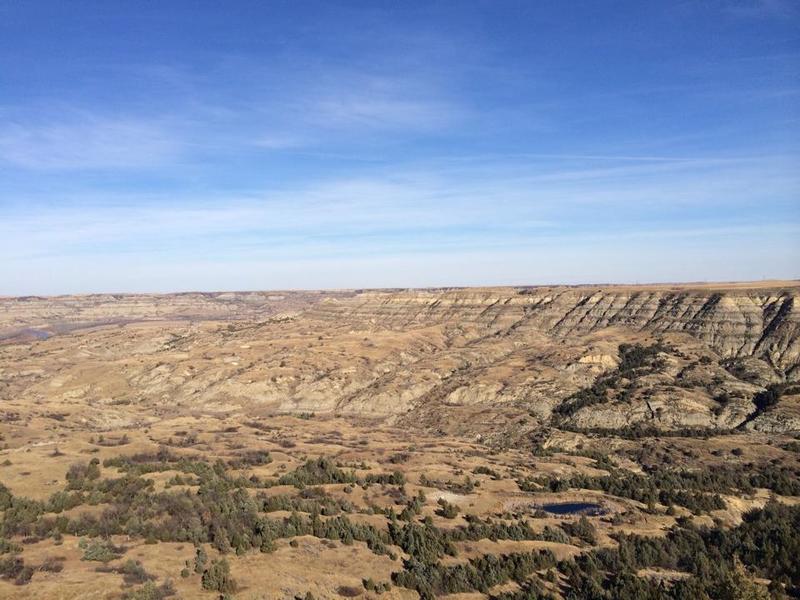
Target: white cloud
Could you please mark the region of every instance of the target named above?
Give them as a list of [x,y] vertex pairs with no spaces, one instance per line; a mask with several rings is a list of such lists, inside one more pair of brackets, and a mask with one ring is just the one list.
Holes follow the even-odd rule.
[[312,141],[308,138],[296,135],[286,134],[269,134],[258,138],[253,141],[251,145],[269,150],[278,150],[299,148],[308,145]]
[[511,162],[503,157],[494,163],[445,165],[438,168],[398,164],[371,170],[367,175],[288,185],[284,188],[237,196],[221,194],[143,197],[135,194],[82,193],[23,206],[0,205],[1,293],[46,293],[74,291],[348,287],[610,281],[654,280],[744,279],[757,277],[796,277],[800,257],[798,221],[791,207],[799,181],[787,168],[787,158],[766,157],[736,161],[706,160],[643,163],[621,159],[620,164],[574,167],[573,159]]
[[421,129],[429,129],[441,127],[453,123],[460,110],[454,106],[442,101],[417,100],[410,98],[354,93],[343,93],[322,99],[313,107],[316,114],[314,118],[321,125],[328,127],[349,127],[353,126],[376,129],[410,128]]
[[52,118],[42,123],[18,122],[5,122],[0,125],[0,163],[27,169],[51,169],[56,170],[126,168],[154,166],[175,157],[180,149],[181,144],[164,126],[156,122],[126,118],[85,115],[65,115],[62,119]]
[[383,134],[390,131],[411,132],[439,131],[465,121],[472,114],[464,100],[450,84],[437,75],[422,71],[400,70],[393,71],[388,67],[360,71],[325,65],[292,76],[267,92],[258,88],[244,92],[249,98],[245,112],[252,112],[271,133],[264,136],[268,147],[297,146],[302,142],[313,145],[351,140],[373,133]]
[[[632,223],[637,236],[731,228],[734,215],[771,214],[763,208],[786,206],[800,186],[797,176],[791,176],[782,162],[774,158],[736,161],[659,161],[649,165],[638,163],[577,169],[562,164],[520,162],[461,166],[436,169],[397,164],[374,170],[368,175],[294,184],[281,189],[241,195],[224,194],[143,196],[105,193],[60,197],[58,202],[7,211],[0,223],[0,250],[8,259],[39,255],[60,255],[103,246],[103,251],[148,253],[197,246],[205,252],[268,252],[283,251],[306,254],[313,249],[357,253],[365,248],[413,248],[426,236],[436,235],[439,245],[480,247],[523,243],[533,235],[562,235],[562,230],[586,231],[601,230],[617,223]],[[713,228],[707,223],[715,215]]]
[[790,18],[797,17],[799,13],[797,3],[793,0],[738,0],[729,3],[726,7],[727,12],[735,16],[745,18]]
[[574,236],[556,243],[548,239],[518,247],[474,250],[442,249],[432,252],[319,256],[312,257],[275,255],[242,257],[195,257],[183,259],[167,256],[155,261],[136,254],[110,256],[99,254],[92,256],[90,268],[80,257],[68,256],[0,264],[2,282],[15,282],[0,293],[41,294],[125,291],[162,292],[197,290],[244,290],[483,285],[510,285],[745,280],[798,277],[797,247],[791,244],[798,231],[780,229],[768,232],[737,230],[736,235],[748,235],[752,245],[730,244],[728,232],[704,232],[696,238],[655,238],[633,248],[613,243],[613,236],[589,239]]

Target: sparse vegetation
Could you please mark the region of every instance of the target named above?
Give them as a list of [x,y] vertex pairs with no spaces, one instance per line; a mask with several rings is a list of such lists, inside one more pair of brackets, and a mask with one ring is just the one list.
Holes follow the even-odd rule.
[[654,373],[663,368],[664,362],[660,355],[669,352],[669,348],[659,343],[648,346],[643,346],[639,344],[621,344],[618,349],[619,353],[619,364],[615,370],[598,378],[591,386],[583,389],[570,396],[554,409],[555,414],[562,418],[569,417],[585,407],[606,403],[611,400],[624,401],[633,393],[638,378]]
[[[788,373],[753,357],[718,360],[722,353],[668,332],[596,332],[589,348],[567,337],[531,353],[529,335],[501,325],[486,338],[454,325],[416,331],[398,352],[392,333],[372,325],[342,333],[333,359],[327,346],[340,333],[312,331],[301,316],[296,320],[187,324],[188,331],[153,345],[153,332],[174,326],[160,323],[115,348],[126,327],[103,327],[84,335],[118,377],[136,390],[96,397],[103,386],[81,381],[81,370],[59,349],[58,360],[76,378],[50,390],[41,385],[48,368],[10,345],[0,349],[21,362],[9,372],[13,397],[3,415],[0,497],[0,597],[16,597],[26,585],[33,596],[68,579],[79,594],[100,579],[109,596],[133,600],[199,596],[229,599],[250,593],[310,600],[315,597],[372,598],[417,593],[423,598],[478,592],[493,600],[718,600],[800,598],[798,512],[791,498],[800,496],[800,455],[797,435],[776,430],[795,418],[797,384],[787,384]],[[410,377],[403,392],[412,400],[391,421],[318,411],[300,417],[274,412],[269,403],[232,408],[252,385],[311,390],[302,409],[341,383],[354,404],[391,396],[392,378],[420,359],[420,378]],[[606,429],[595,417],[618,402],[633,417]],[[31,396],[13,373],[24,368],[51,396]],[[561,403],[552,422],[548,411],[572,381],[590,382],[599,377]],[[599,506],[598,511],[555,514],[552,503]],[[482,400],[495,383],[502,385],[503,403]],[[337,360],[357,361],[358,386]],[[140,393],[145,381],[168,386],[168,392]],[[699,411],[684,421],[669,405],[675,404]],[[447,372],[426,367],[446,354]],[[554,553],[536,550],[531,542],[551,542]],[[382,371],[375,389],[369,381],[373,369]],[[415,405],[418,384],[426,401]],[[188,396],[179,380],[194,386]],[[62,389],[69,406],[56,400]],[[180,353],[180,367],[168,361]],[[325,362],[312,353],[325,350]]]

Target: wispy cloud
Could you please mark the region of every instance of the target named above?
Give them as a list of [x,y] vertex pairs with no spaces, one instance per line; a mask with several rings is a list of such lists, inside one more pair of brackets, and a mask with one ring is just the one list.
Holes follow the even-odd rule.
[[278,88],[267,88],[248,82],[258,80],[262,72],[251,64],[250,71],[240,72],[235,95],[208,90],[217,83],[171,68],[171,97],[161,104],[153,103],[147,116],[133,110],[99,113],[85,105],[54,106],[43,109],[0,112],[0,167],[39,170],[127,170],[169,165],[178,158],[217,153],[235,153],[259,148],[276,152],[303,149],[319,151],[390,133],[436,132],[461,122],[467,113],[466,107],[438,82],[422,73],[373,74],[342,68],[330,68],[320,77],[317,68],[307,74],[293,74]]
[[792,18],[800,16],[800,9],[797,2],[793,0],[734,0],[727,3],[725,8],[727,12],[735,16],[745,18]]
[[[763,159],[632,162],[624,159],[618,164],[575,169],[570,160],[536,163],[503,159],[490,164],[445,166],[439,169],[410,164],[383,165],[368,175],[299,184],[239,196],[217,192],[191,196],[82,194],[78,197],[64,196],[59,203],[8,211],[0,225],[0,248],[8,259],[22,260],[37,256],[64,256],[88,252],[151,255],[166,251],[208,256],[237,254],[241,259],[291,251],[297,255],[383,253],[401,248],[411,252],[435,239],[435,246],[479,249],[526,245],[541,239],[586,238],[599,229],[621,239],[632,228],[639,237],[715,231],[733,236],[733,231],[763,227],[764,221],[796,222],[793,204],[800,177],[788,175],[784,163],[775,157]],[[764,213],[765,202],[771,207],[771,213]]]
[[312,141],[308,138],[295,135],[275,133],[277,134],[268,134],[257,138],[252,141],[252,145],[269,150],[279,150],[294,149],[309,145]]
[[426,129],[436,127],[453,122],[456,111],[455,107],[442,102],[437,103],[389,97],[357,94],[339,94],[320,100],[316,106],[315,120],[322,126],[361,126],[376,129],[409,128],[409,127]]
[[320,82],[307,82],[294,94],[308,121],[317,126],[335,128],[366,128],[380,130],[394,129],[419,130],[435,129],[454,124],[465,115],[466,107],[445,86],[443,82],[429,73],[419,72],[403,72],[392,74],[377,74],[340,70],[329,74]]
[[[239,14],[204,7],[204,18],[187,19],[183,9],[119,10],[84,39],[63,38],[63,56],[44,55],[38,42],[0,19],[3,44],[20,52],[0,53],[0,70],[14,85],[3,87],[0,128],[0,281],[23,293],[52,276],[66,289],[78,289],[98,264],[97,288],[111,287],[131,272],[131,286],[159,280],[167,286],[234,287],[263,271],[281,279],[242,286],[336,285],[334,274],[352,268],[351,284],[430,284],[531,281],[529,266],[558,280],[610,278],[612,261],[620,279],[637,271],[671,276],[705,260],[721,272],[755,274],[753,255],[774,274],[796,273],[800,250],[792,238],[800,222],[796,95],[796,39],[791,28],[797,5],[787,0],[718,1],[644,8],[632,1],[625,9],[637,26],[612,11],[591,10],[591,18],[576,19],[558,3],[510,13],[500,4],[431,3],[414,9],[379,7],[350,9],[325,5],[299,20],[294,4],[263,8],[256,32]],[[145,46],[126,34],[132,29],[163,32]],[[10,14],[38,24],[24,4]],[[392,279],[392,270],[415,269],[407,279]],[[85,19],[78,8],[63,19]],[[687,246],[704,249],[693,261]]]
[[181,148],[181,142],[160,122],[123,117],[119,118],[86,114],[80,114],[34,122],[22,120],[16,121],[6,121],[0,124],[0,165],[12,166],[27,169],[53,169],[57,170],[125,169],[160,165],[177,155]]

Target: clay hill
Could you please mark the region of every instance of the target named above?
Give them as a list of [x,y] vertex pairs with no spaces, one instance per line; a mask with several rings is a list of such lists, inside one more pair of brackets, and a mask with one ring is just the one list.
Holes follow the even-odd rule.
[[[271,409],[277,412],[342,414],[424,424],[427,428],[461,434],[519,436],[549,425],[573,431],[641,427],[668,431],[689,428],[789,431],[800,429],[800,399],[787,384],[800,379],[800,314],[796,281],[733,285],[566,287],[367,291],[85,296],[53,298],[11,298],[0,300],[0,329],[7,337],[0,353],[1,395],[6,411],[18,405],[57,403],[66,412],[94,406],[90,419],[111,423],[177,410]],[[768,389],[782,390],[780,401],[764,406],[756,399]]]
[[0,597],[28,600],[343,600],[556,600],[800,598],[800,318],[797,281],[746,284],[248,292],[0,298]]

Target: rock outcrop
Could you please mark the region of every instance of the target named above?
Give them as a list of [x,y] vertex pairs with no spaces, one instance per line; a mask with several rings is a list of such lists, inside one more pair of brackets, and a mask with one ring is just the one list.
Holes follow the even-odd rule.
[[800,355],[800,311],[797,285],[781,287],[719,287],[611,287],[601,288],[584,287],[468,290],[366,292],[347,299],[326,301],[312,308],[307,315],[323,320],[357,322],[380,327],[401,329],[435,323],[477,328],[502,333],[533,331],[562,339],[572,338],[612,328],[654,333],[686,333],[702,341],[724,358],[758,357],[791,378],[796,378]]
[[[242,293],[0,300],[0,322],[11,327],[40,328],[59,335],[10,339],[0,349],[0,399],[8,412],[15,404],[68,407],[82,411],[90,404],[95,419],[115,419],[121,405],[139,422],[150,414],[191,409],[221,413],[232,411],[325,412],[384,419],[404,425],[510,441],[553,425],[574,430],[648,428],[667,431],[688,428],[790,431],[799,428],[794,396],[757,415],[752,399],[768,385],[800,380],[800,323],[797,284],[734,286],[567,287],[372,291],[330,293]],[[622,368],[620,347],[625,344],[649,349],[652,364],[646,369]]]

